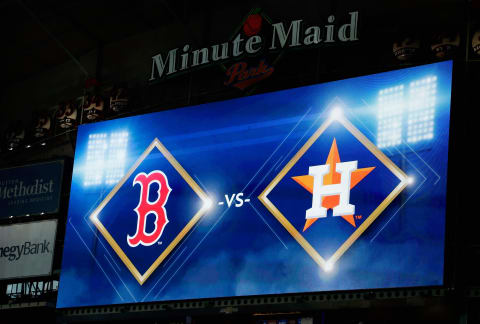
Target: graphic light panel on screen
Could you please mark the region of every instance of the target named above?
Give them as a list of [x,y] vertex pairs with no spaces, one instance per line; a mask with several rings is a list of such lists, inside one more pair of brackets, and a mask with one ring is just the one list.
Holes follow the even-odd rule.
[[433,138],[436,92],[436,82],[437,78],[434,75],[433,77],[429,77],[410,83],[409,94],[411,99],[409,100],[408,115],[407,142],[416,142]]
[[387,88],[379,91],[378,100],[378,131],[377,144],[379,148],[394,146],[401,144],[402,134],[402,125],[404,102],[404,86],[401,85],[393,87]]
[[105,184],[115,184],[121,179],[124,174],[125,161],[126,155],[126,150],[128,139],[128,133],[124,132],[110,134],[109,149],[109,153],[107,158],[105,178]]
[[84,176],[84,186],[89,186],[100,185],[103,180],[103,174],[105,155],[107,148],[107,133],[90,134],[87,147],[86,166]]
[[103,183],[110,185],[117,183],[124,176],[125,161],[127,150],[129,132],[117,132],[115,133],[100,133],[90,134],[88,139],[86,160],[83,185],[87,187],[90,186],[97,186]]
[[380,148],[386,148],[400,145],[402,142],[413,143],[432,139],[434,135],[437,76],[428,76],[409,83],[408,91],[407,95],[404,91],[405,86],[402,84],[392,87],[380,90],[378,94],[377,133],[377,146]]

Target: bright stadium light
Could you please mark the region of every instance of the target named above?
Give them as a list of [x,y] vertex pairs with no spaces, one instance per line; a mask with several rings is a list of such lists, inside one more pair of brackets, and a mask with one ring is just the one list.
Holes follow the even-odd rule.
[[110,134],[109,148],[107,158],[105,176],[105,183],[109,185],[117,183],[123,176],[125,171],[126,150],[128,142],[128,138],[129,134],[126,132],[118,132]]
[[412,81],[409,85],[408,94],[404,93],[404,86],[400,85],[380,90],[378,94],[377,135],[377,146],[380,148],[392,147],[400,144],[404,141],[411,143],[433,139],[434,135],[434,126],[437,84],[437,76],[429,76],[421,79]]
[[380,90],[378,94],[377,129],[377,145],[379,148],[392,147],[401,144],[402,140],[402,136],[404,101],[404,85],[398,85],[396,86]]
[[415,178],[413,176],[409,176],[407,179],[408,186],[409,185],[411,185],[415,183]]
[[342,109],[338,106],[336,106],[331,110],[330,115],[330,117],[335,120],[336,120],[342,117],[343,113]]
[[103,182],[103,178],[105,157],[106,151],[108,147],[107,140],[107,133],[100,133],[98,134],[90,134],[87,146],[86,164],[84,176],[84,186],[90,186],[99,185]]
[[205,197],[207,198],[203,199],[203,208],[207,210],[210,210],[213,206],[213,200],[209,197]]
[[434,122],[435,114],[437,77],[435,76],[430,76],[410,83],[409,92],[410,98],[409,102],[407,124],[408,122],[407,133],[407,142],[412,143],[432,139],[434,134]]
[[84,186],[89,186],[100,185],[104,183],[108,185],[116,184],[125,174],[125,166],[129,132],[115,132],[108,134],[104,133],[98,134],[90,134],[87,146],[87,150],[86,165],[84,179]]
[[328,261],[325,264],[324,270],[326,271],[324,272],[331,272],[333,270],[334,266],[332,262]]

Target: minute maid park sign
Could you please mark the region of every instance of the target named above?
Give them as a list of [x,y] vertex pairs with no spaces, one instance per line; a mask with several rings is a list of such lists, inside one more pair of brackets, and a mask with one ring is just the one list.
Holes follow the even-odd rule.
[[[152,57],[152,67],[149,81],[155,81],[168,76],[173,76],[180,72],[185,72],[190,69],[200,67],[212,63],[219,63],[245,55],[254,56],[263,51],[276,51],[288,48],[308,47],[318,45],[322,43],[329,44],[340,42],[352,42],[358,40],[358,21],[359,15],[358,11],[349,12],[350,21],[338,27],[334,15],[330,15],[327,19],[327,23],[323,26],[305,26],[302,19],[292,21],[288,26],[282,22],[270,24],[271,28],[271,39],[265,39],[257,32],[247,33],[239,31],[234,38],[230,41],[198,49],[192,50],[190,44],[185,44],[182,49],[178,48],[172,49],[165,54],[160,53]],[[260,14],[248,16],[257,16],[261,20]],[[252,35],[244,38],[248,34]]]

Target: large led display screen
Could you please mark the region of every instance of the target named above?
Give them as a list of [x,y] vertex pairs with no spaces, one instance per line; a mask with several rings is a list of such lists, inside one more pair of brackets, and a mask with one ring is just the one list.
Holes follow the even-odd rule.
[[66,307],[206,298],[342,290],[442,285],[444,268],[445,215],[452,62],[438,63],[299,88],[80,126],[78,133],[62,268],[57,307]]

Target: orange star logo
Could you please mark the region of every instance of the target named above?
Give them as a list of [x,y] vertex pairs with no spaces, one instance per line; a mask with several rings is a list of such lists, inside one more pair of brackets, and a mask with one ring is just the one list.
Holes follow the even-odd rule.
[[[323,181],[324,185],[339,184],[341,180],[341,174],[336,171],[336,164],[341,162],[335,138],[333,140],[327,159],[326,164],[330,165],[330,172],[324,176]],[[365,178],[375,167],[368,167],[355,170],[351,174],[350,189],[354,188],[357,184]],[[314,177],[309,175],[304,175],[300,176],[291,177],[295,181],[312,194],[313,194]],[[322,197],[322,207],[329,209],[332,209],[339,204],[340,195],[334,195],[330,196]],[[346,215],[341,217],[354,227],[356,227],[355,219],[354,215]],[[306,220],[303,230],[304,233],[318,218],[312,218]]]
[[[258,198],[268,210],[318,265],[325,271],[330,271],[334,265],[342,256],[405,188],[408,182],[406,174],[396,165],[351,123],[342,113],[332,114],[330,118],[326,119],[297,152],[271,181]],[[377,166],[384,165],[399,181],[391,191],[385,193],[383,200],[372,211],[364,210],[368,214],[362,215],[362,223],[356,222],[354,215],[347,215],[342,217],[353,227],[353,231],[348,238],[329,256],[322,256],[302,234],[315,222],[317,218],[307,219],[302,233],[290,221],[287,217],[298,217],[298,212],[288,213],[286,217],[270,199],[269,195],[278,185],[282,186],[283,179],[289,174],[288,182],[291,178],[311,193],[313,198],[314,177],[309,175],[299,176],[292,176],[289,172],[326,131],[333,124],[343,127],[347,131],[367,150],[379,161]],[[334,139],[326,162],[329,166],[329,172],[323,176],[323,184],[338,185],[341,181],[341,173],[337,172],[337,165],[340,161],[336,140]],[[352,172],[350,178],[350,190],[354,187],[373,171],[374,167],[357,169]],[[322,196],[321,206],[328,209],[338,206],[340,199],[339,195],[332,194],[332,196]],[[305,216],[307,212],[303,211]],[[356,188],[359,190],[364,188]]]

